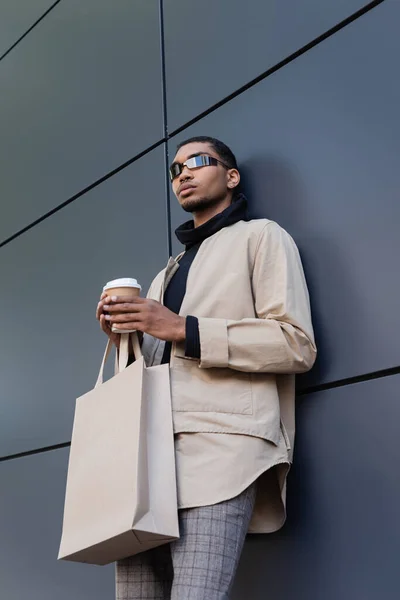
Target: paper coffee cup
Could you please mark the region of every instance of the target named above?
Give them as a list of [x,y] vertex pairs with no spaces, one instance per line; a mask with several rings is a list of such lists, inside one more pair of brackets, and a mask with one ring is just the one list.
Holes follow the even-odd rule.
[[[103,292],[107,292],[107,296],[117,296],[121,297],[125,296],[129,297],[136,296],[134,297],[140,296],[141,286],[136,279],[130,278],[120,278],[108,282],[103,288]],[[114,324],[111,329],[113,333],[130,333],[136,331],[134,330],[118,329]],[[117,312],[112,314],[118,314]]]

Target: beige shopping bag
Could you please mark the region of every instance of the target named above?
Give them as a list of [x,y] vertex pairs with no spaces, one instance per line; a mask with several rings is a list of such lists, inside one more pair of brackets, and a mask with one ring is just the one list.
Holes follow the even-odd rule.
[[121,334],[119,361],[114,377],[103,384],[103,369],[112,348],[108,341],[95,388],[77,399],[76,404],[67,478],[62,535],[58,559],[103,565],[138,553],[179,538],[177,506],[174,446],[169,375],[169,364],[146,368],[136,333],[131,333],[136,359],[134,363],[127,367],[129,334]]

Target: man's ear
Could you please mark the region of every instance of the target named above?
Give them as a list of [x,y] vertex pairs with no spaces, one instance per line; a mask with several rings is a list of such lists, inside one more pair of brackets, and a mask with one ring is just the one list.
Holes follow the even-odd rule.
[[227,186],[229,189],[233,189],[239,185],[240,179],[240,174],[238,170],[236,169],[229,169],[227,172]]

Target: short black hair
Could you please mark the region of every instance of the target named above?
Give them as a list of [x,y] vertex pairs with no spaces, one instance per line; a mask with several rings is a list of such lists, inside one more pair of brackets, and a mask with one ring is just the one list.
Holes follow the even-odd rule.
[[177,151],[182,147],[188,144],[193,143],[208,143],[213,149],[219,157],[224,164],[229,168],[238,169],[236,158],[234,154],[228,146],[221,141],[215,138],[206,136],[197,136],[188,139],[178,144],[176,151]]

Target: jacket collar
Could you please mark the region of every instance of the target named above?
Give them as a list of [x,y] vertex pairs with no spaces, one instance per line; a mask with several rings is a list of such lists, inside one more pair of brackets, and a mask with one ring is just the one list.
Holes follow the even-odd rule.
[[211,219],[195,229],[193,220],[187,221],[175,230],[175,234],[180,242],[185,245],[185,250],[189,249],[193,246],[202,242],[222,229],[242,220],[249,221],[248,210],[248,205],[246,197],[240,193],[232,203],[225,210],[211,218]]

